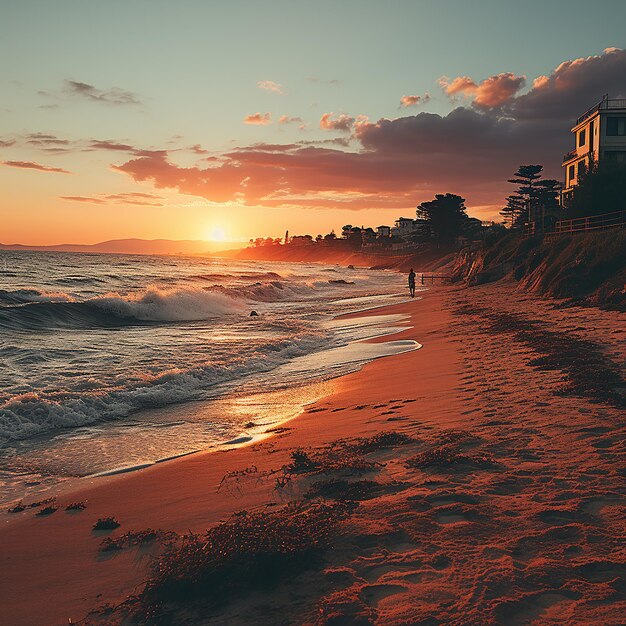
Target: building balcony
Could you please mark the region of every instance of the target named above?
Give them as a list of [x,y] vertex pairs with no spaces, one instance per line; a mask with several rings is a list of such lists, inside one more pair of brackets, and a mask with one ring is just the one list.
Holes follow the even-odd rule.
[[563,158],[563,163],[565,163],[577,157],[578,156],[577,151],[577,149],[574,149],[564,155]]

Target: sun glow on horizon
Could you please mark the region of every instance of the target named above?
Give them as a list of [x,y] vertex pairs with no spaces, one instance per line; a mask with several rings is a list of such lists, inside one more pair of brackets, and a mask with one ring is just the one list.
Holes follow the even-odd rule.
[[209,230],[208,237],[208,241],[222,242],[226,240],[226,234],[224,229],[220,227],[214,227]]

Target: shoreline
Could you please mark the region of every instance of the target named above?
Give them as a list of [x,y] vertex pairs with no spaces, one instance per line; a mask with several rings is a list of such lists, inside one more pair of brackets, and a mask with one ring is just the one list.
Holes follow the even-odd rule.
[[[59,476],[56,482],[47,484],[40,490],[36,490],[23,496],[4,500],[0,504],[3,508],[10,507],[22,501],[45,499],[48,493],[59,491],[79,491],[87,480],[139,471],[157,464],[163,463],[193,454],[216,451],[253,444],[271,436],[271,431],[292,420],[309,405],[322,397],[325,393],[321,391],[316,395],[305,394],[295,403],[300,405],[301,410],[268,423],[256,424],[252,431],[241,431],[224,440],[218,441],[206,447],[187,450],[129,464],[124,464],[80,475]],[[336,315],[329,320],[330,325],[340,319],[371,318],[376,320],[366,326],[376,328],[377,333],[368,338],[349,341],[345,346],[330,348],[308,354],[297,358],[306,360],[342,349],[347,352],[354,351],[359,345],[373,342],[380,343],[382,339],[389,338],[383,343],[391,345],[395,343],[393,336],[404,329],[409,316],[397,315],[385,315],[378,312],[390,304],[371,306]],[[224,397],[218,397],[211,400],[197,400],[157,407],[156,412],[171,414],[172,417],[184,415],[192,406],[191,413],[197,413],[207,409],[213,404],[234,404],[234,397],[231,392]],[[348,358],[343,365],[354,364],[356,371],[372,360],[392,356],[383,352],[361,360],[354,355]],[[305,388],[320,387],[345,374],[327,372],[320,379],[305,383]],[[60,433],[49,433],[34,439],[35,444],[48,441]],[[268,395],[260,390],[247,395],[247,399],[261,398]],[[142,415],[154,413],[155,409],[142,409],[137,413]],[[40,480],[44,478],[44,474],[33,473],[33,479]],[[408,298],[392,305],[412,302]],[[266,408],[272,403],[272,397],[266,401]],[[421,347],[419,343],[415,342],[414,350]],[[403,294],[391,294],[399,298]],[[113,427],[118,424],[113,420]],[[421,292],[428,291],[424,287]]]
[[[227,450],[201,452],[131,473],[107,477],[105,482],[59,497],[60,510],[41,519],[28,512],[1,527],[0,601],[11,624],[60,624],[83,619],[88,612],[106,603],[116,604],[138,589],[147,574],[150,553],[133,548],[103,559],[97,549],[102,538],[90,530],[96,518],[113,514],[122,524],[112,535],[149,528],[197,533],[241,510],[258,510],[299,499],[309,483],[298,481],[286,491],[277,491],[271,482],[239,481],[230,488],[216,490],[225,475],[253,466],[261,471],[279,468],[296,448],[316,450],[337,441],[396,431],[416,439],[410,446],[376,451],[368,458],[384,463],[374,476],[382,490],[379,496],[362,502],[335,542],[340,550],[326,554],[324,570],[310,572],[305,594],[285,584],[268,597],[251,591],[234,606],[221,607],[211,618],[217,623],[251,623],[268,602],[289,622],[315,623],[322,605],[348,621],[368,617],[372,623],[399,624],[418,617],[460,625],[455,615],[463,614],[469,623],[558,623],[558,616],[568,616],[571,624],[615,623],[620,613],[609,592],[610,581],[620,576],[626,502],[616,496],[618,473],[613,464],[624,429],[621,410],[609,397],[587,398],[583,388],[559,396],[563,372],[573,370],[536,369],[532,359],[556,349],[540,335],[537,345],[513,324],[503,344],[499,321],[530,317],[583,348],[604,341],[609,365],[625,352],[617,314],[574,307],[565,310],[548,301],[517,293],[512,301],[510,285],[429,290],[419,301],[390,305],[386,313],[408,312],[411,326],[393,337],[420,341],[422,349],[370,362],[356,372],[334,379],[332,393],[315,402],[267,439]],[[493,469],[409,470],[406,465],[407,456],[457,437],[464,455],[484,454],[494,458]],[[87,509],[71,515],[62,510],[69,498],[86,500]],[[533,577],[536,559],[546,573],[540,581]],[[592,532],[603,536],[601,544],[585,538]],[[469,592],[491,600],[462,600]],[[507,589],[497,585],[498,578],[512,581]],[[563,527],[575,538],[563,543]]]

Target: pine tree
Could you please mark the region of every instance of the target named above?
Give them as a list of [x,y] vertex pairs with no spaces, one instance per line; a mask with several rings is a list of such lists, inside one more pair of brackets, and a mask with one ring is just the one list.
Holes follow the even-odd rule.
[[541,173],[543,169],[543,165],[521,165],[514,175],[517,178],[509,179],[508,182],[518,185],[516,195],[521,196],[526,203],[526,208],[528,213],[527,218],[529,222],[534,221],[537,208],[537,182],[541,177]]
[[506,225],[510,228],[516,228],[521,226],[527,213],[527,206],[525,198],[522,195],[514,194],[507,197],[507,202],[504,208],[499,212],[503,217],[505,225]]

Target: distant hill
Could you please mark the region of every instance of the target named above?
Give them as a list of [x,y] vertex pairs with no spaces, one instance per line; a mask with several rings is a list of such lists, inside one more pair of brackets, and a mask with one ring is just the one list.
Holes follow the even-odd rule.
[[161,239],[147,240],[135,238],[129,239],[119,239],[106,241],[94,244],[64,244],[45,246],[37,246],[18,244],[0,244],[0,250],[19,250],[75,252],[110,253],[131,254],[164,254],[168,255],[177,254],[200,254],[213,253],[237,247],[237,242],[211,242],[199,240],[175,240]]

